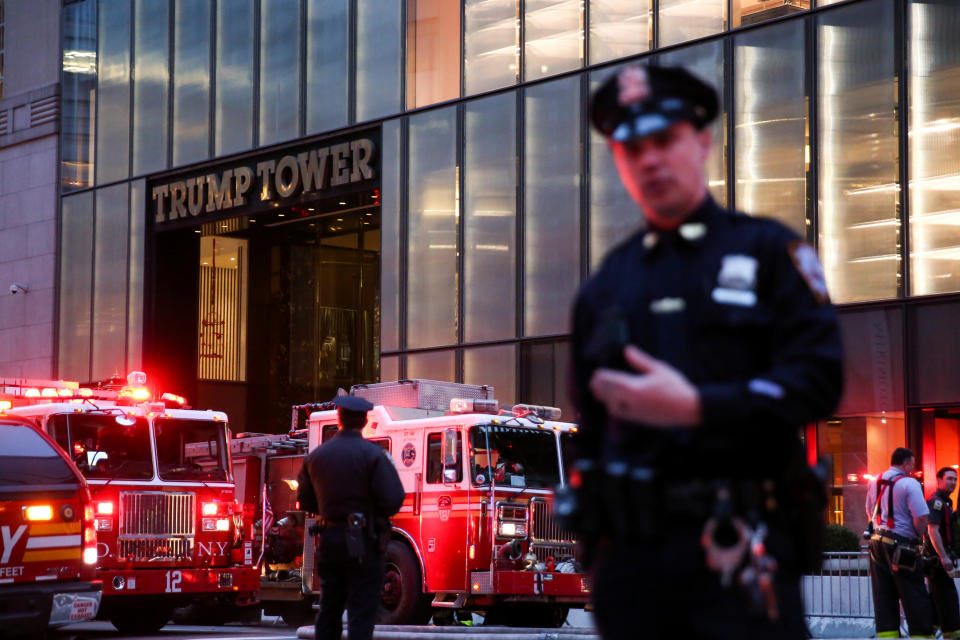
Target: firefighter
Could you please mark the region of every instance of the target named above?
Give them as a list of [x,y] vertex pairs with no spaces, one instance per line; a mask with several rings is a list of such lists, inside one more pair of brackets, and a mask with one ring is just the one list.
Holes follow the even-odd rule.
[[910,448],[896,448],[891,457],[891,467],[867,487],[866,510],[872,526],[869,544],[871,567],[870,573],[875,613],[875,627],[879,638],[899,638],[901,603],[906,619],[911,637],[933,637],[933,613],[930,599],[925,588],[919,547],[921,538],[927,530],[928,510],[920,483],[909,475],[914,471],[915,457]]
[[816,543],[822,529],[825,494],[806,463],[798,437],[800,427],[830,414],[838,402],[842,384],[841,348],[838,327],[816,252],[780,223],[720,208],[707,190],[705,165],[713,142],[707,127],[719,111],[716,91],[684,69],[633,65],[614,74],[592,97],[591,117],[594,127],[605,137],[626,190],[643,210],[647,225],[612,250],[577,295],[573,313],[573,394],[583,424],[575,439],[570,486],[579,487],[571,508],[593,574],[595,621],[603,638],[756,638],[801,639],[806,633],[799,589],[800,571],[821,558]]
[[362,438],[362,431],[373,404],[362,398],[342,394],[334,399],[338,414],[338,434],[307,455],[298,477],[298,499],[302,509],[318,514],[317,574],[322,584],[320,610],[316,618],[315,639],[320,640],[340,640],[342,632],[343,609],[348,610],[348,634],[351,640],[371,640],[384,580],[385,552],[390,533],[390,517],[400,510],[405,494],[396,469],[380,447]]
[[943,638],[960,638],[960,603],[953,577],[957,574],[954,546],[954,524],[956,519],[952,506],[951,494],[956,489],[958,475],[956,470],[951,467],[943,467],[937,473],[937,490],[926,503],[930,512],[924,542],[924,554],[929,560],[927,566],[927,583]]

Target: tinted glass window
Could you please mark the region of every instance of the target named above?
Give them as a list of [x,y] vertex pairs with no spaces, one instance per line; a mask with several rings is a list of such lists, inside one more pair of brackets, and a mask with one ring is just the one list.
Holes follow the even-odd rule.
[[113,479],[118,478],[144,480],[153,478],[150,446],[147,421],[142,418],[128,418],[134,423],[128,426],[118,423],[117,418],[124,419],[116,414],[69,414],[52,416],[50,420],[52,427],[60,436],[65,428],[70,446],[69,453],[85,477],[93,479]]
[[228,468],[225,450],[225,423],[201,420],[167,419],[157,419],[154,424],[159,476],[165,480],[217,481],[228,480]]
[[551,488],[559,484],[560,476],[556,439],[553,431],[534,430],[530,428],[503,426],[477,426],[470,429],[470,451],[471,475],[475,485],[489,484],[492,476],[496,485],[518,487]]
[[22,425],[0,424],[0,485],[19,485],[52,484],[75,482],[75,477],[67,464],[59,455],[54,448],[37,433],[30,428]]
[[[442,447],[442,432],[433,433],[428,435],[427,468],[426,476],[428,484],[438,484],[443,482]],[[459,482],[463,479],[462,456],[462,434],[457,433],[457,474],[455,482]]]

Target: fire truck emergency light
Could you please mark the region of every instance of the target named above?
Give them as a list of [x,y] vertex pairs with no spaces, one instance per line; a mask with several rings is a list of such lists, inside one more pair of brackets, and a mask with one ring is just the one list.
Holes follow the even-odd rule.
[[34,505],[25,507],[25,516],[27,521],[47,521],[52,520],[53,514],[51,505]]
[[8,410],[12,409],[13,404],[11,400],[3,399],[5,400],[0,400],[0,413],[4,412]]
[[168,402],[172,403],[183,406],[182,405],[186,404],[186,398],[172,393],[166,392],[161,395],[160,400],[164,402]]
[[452,398],[450,401],[450,412],[458,414],[477,413],[495,413],[499,412],[499,402],[495,399],[476,399]]
[[515,415],[522,416],[528,414],[533,414],[542,420],[549,420],[556,421],[560,420],[562,413],[559,408],[539,405],[525,404],[517,404],[513,406],[512,411]]

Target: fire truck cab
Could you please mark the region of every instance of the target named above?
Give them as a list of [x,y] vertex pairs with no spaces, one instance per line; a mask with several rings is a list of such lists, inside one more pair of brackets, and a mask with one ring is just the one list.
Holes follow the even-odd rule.
[[151,401],[144,374],[137,372],[128,377],[129,387],[87,389],[72,381],[0,381],[0,393],[14,394],[16,406],[9,413],[33,421],[70,456],[91,489],[97,541],[97,577],[104,583],[100,615],[124,633],[155,632],[169,621],[173,608],[199,601],[218,607],[253,603],[258,585],[249,533],[253,525],[244,521],[242,505],[236,503],[229,446],[231,435],[225,413],[187,409],[183,398],[165,393],[160,401]]
[[[381,623],[425,623],[432,613],[483,611],[486,621],[519,626],[561,626],[570,607],[583,607],[589,598],[589,584],[579,562],[575,537],[557,525],[553,511],[553,490],[565,482],[561,439],[576,431],[576,424],[559,422],[560,410],[523,404],[501,412],[490,387],[419,380],[353,386],[350,392],[374,403],[362,435],[381,445],[396,467],[408,495],[400,511],[393,519],[393,537],[387,551],[387,571],[381,605]],[[335,409],[309,415],[309,446],[311,450],[337,433]],[[309,538],[304,548],[313,548]]]
[[47,629],[90,619],[96,615],[101,600],[101,582],[95,578],[96,540],[90,496],[82,476],[62,450],[30,421],[4,414],[11,402],[0,399],[0,624],[0,637],[43,637]]

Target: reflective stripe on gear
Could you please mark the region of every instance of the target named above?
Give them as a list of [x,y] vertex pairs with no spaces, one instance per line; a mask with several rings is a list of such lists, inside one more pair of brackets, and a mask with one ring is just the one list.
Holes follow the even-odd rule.
[[899,630],[894,631],[888,631],[878,632],[877,635],[878,638],[900,638]]

